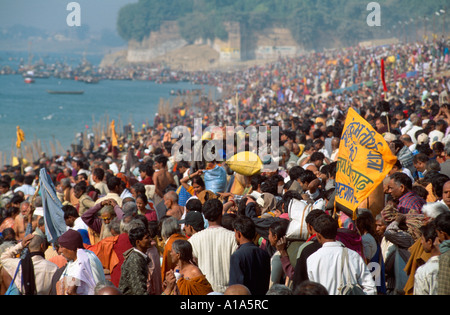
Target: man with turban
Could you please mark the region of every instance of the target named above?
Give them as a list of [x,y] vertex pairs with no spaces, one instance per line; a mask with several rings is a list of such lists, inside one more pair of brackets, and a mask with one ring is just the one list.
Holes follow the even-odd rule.
[[84,249],[82,237],[78,231],[70,229],[68,231],[61,235],[58,239],[59,246],[58,253],[64,257],[68,262],[64,271],[57,284],[57,289],[58,295],[94,295],[96,284],[106,282],[102,264],[96,255],[91,251]]

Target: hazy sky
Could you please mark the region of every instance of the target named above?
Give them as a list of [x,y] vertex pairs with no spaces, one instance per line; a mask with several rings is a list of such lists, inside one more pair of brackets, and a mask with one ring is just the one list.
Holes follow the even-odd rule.
[[[67,5],[74,0],[0,0],[0,27],[6,27],[18,24],[35,27],[47,30],[61,30],[67,27],[66,21],[67,15],[71,12],[66,10]],[[103,29],[116,29],[116,20],[119,9],[126,4],[138,2],[138,0],[76,0],[73,2],[79,2],[81,9],[81,23],[89,25],[91,31],[100,31]]]

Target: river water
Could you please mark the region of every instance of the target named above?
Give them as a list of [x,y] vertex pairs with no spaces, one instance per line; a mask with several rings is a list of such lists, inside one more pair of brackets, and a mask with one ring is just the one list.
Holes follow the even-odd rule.
[[[69,149],[71,144],[75,142],[76,133],[92,131],[94,126],[98,126],[99,122],[115,119],[117,127],[121,121],[122,125],[132,123],[136,130],[140,130],[143,124],[153,125],[153,121],[161,99],[170,100],[175,98],[169,94],[173,90],[189,90],[206,88],[206,94],[210,88],[185,82],[166,84],[158,84],[151,81],[109,80],[103,80],[96,84],[92,84],[71,80],[65,80],[52,77],[45,79],[35,79],[35,83],[26,84],[22,75],[0,75],[0,151],[3,155],[2,160],[11,156],[15,152],[16,126],[20,126],[25,134],[27,144],[40,140],[42,150],[50,154],[51,143],[59,143],[64,150]],[[84,91],[83,95],[57,95],[49,94],[47,90],[68,91]],[[0,62],[0,66],[15,62],[4,55]],[[92,61],[100,63],[100,57]],[[76,63],[78,58],[73,59]]]

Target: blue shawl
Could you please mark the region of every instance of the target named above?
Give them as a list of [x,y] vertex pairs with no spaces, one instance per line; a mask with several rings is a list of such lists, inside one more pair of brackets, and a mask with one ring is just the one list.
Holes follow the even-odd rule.
[[64,218],[64,213],[62,210],[63,205],[57,196],[55,187],[50,177],[45,168],[42,168],[40,171],[39,182],[40,180],[40,189],[41,193],[44,212],[44,217],[46,233],[47,238],[50,243],[54,243],[60,235],[66,232],[67,228]]

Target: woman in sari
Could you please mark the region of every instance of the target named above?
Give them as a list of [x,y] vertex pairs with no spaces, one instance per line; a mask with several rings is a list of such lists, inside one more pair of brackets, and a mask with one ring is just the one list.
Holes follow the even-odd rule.
[[172,244],[171,257],[172,261],[176,263],[175,269],[167,272],[165,281],[163,285],[164,287],[163,295],[206,295],[213,292],[212,286],[208,281],[205,276],[193,261],[192,248],[191,244],[185,240],[177,240]]
[[172,256],[171,254],[173,243],[178,240],[187,240],[186,236],[182,234],[181,227],[178,221],[175,217],[167,216],[162,219],[161,230],[161,235],[164,242],[164,247],[162,256],[161,273],[162,281],[164,282],[167,272],[175,268],[177,263],[172,260]]
[[136,197],[136,205],[138,209],[139,214],[144,215],[147,219],[150,222],[154,221],[155,223],[157,220],[157,216],[155,208],[154,210],[154,205],[152,201],[149,201],[146,195],[144,194],[138,194]]
[[[205,184],[201,176],[203,172],[202,170],[198,170],[198,171],[185,177],[179,181],[181,185],[191,196],[198,196],[198,195],[201,191],[205,190]],[[189,181],[191,181],[191,185],[188,184]]]

